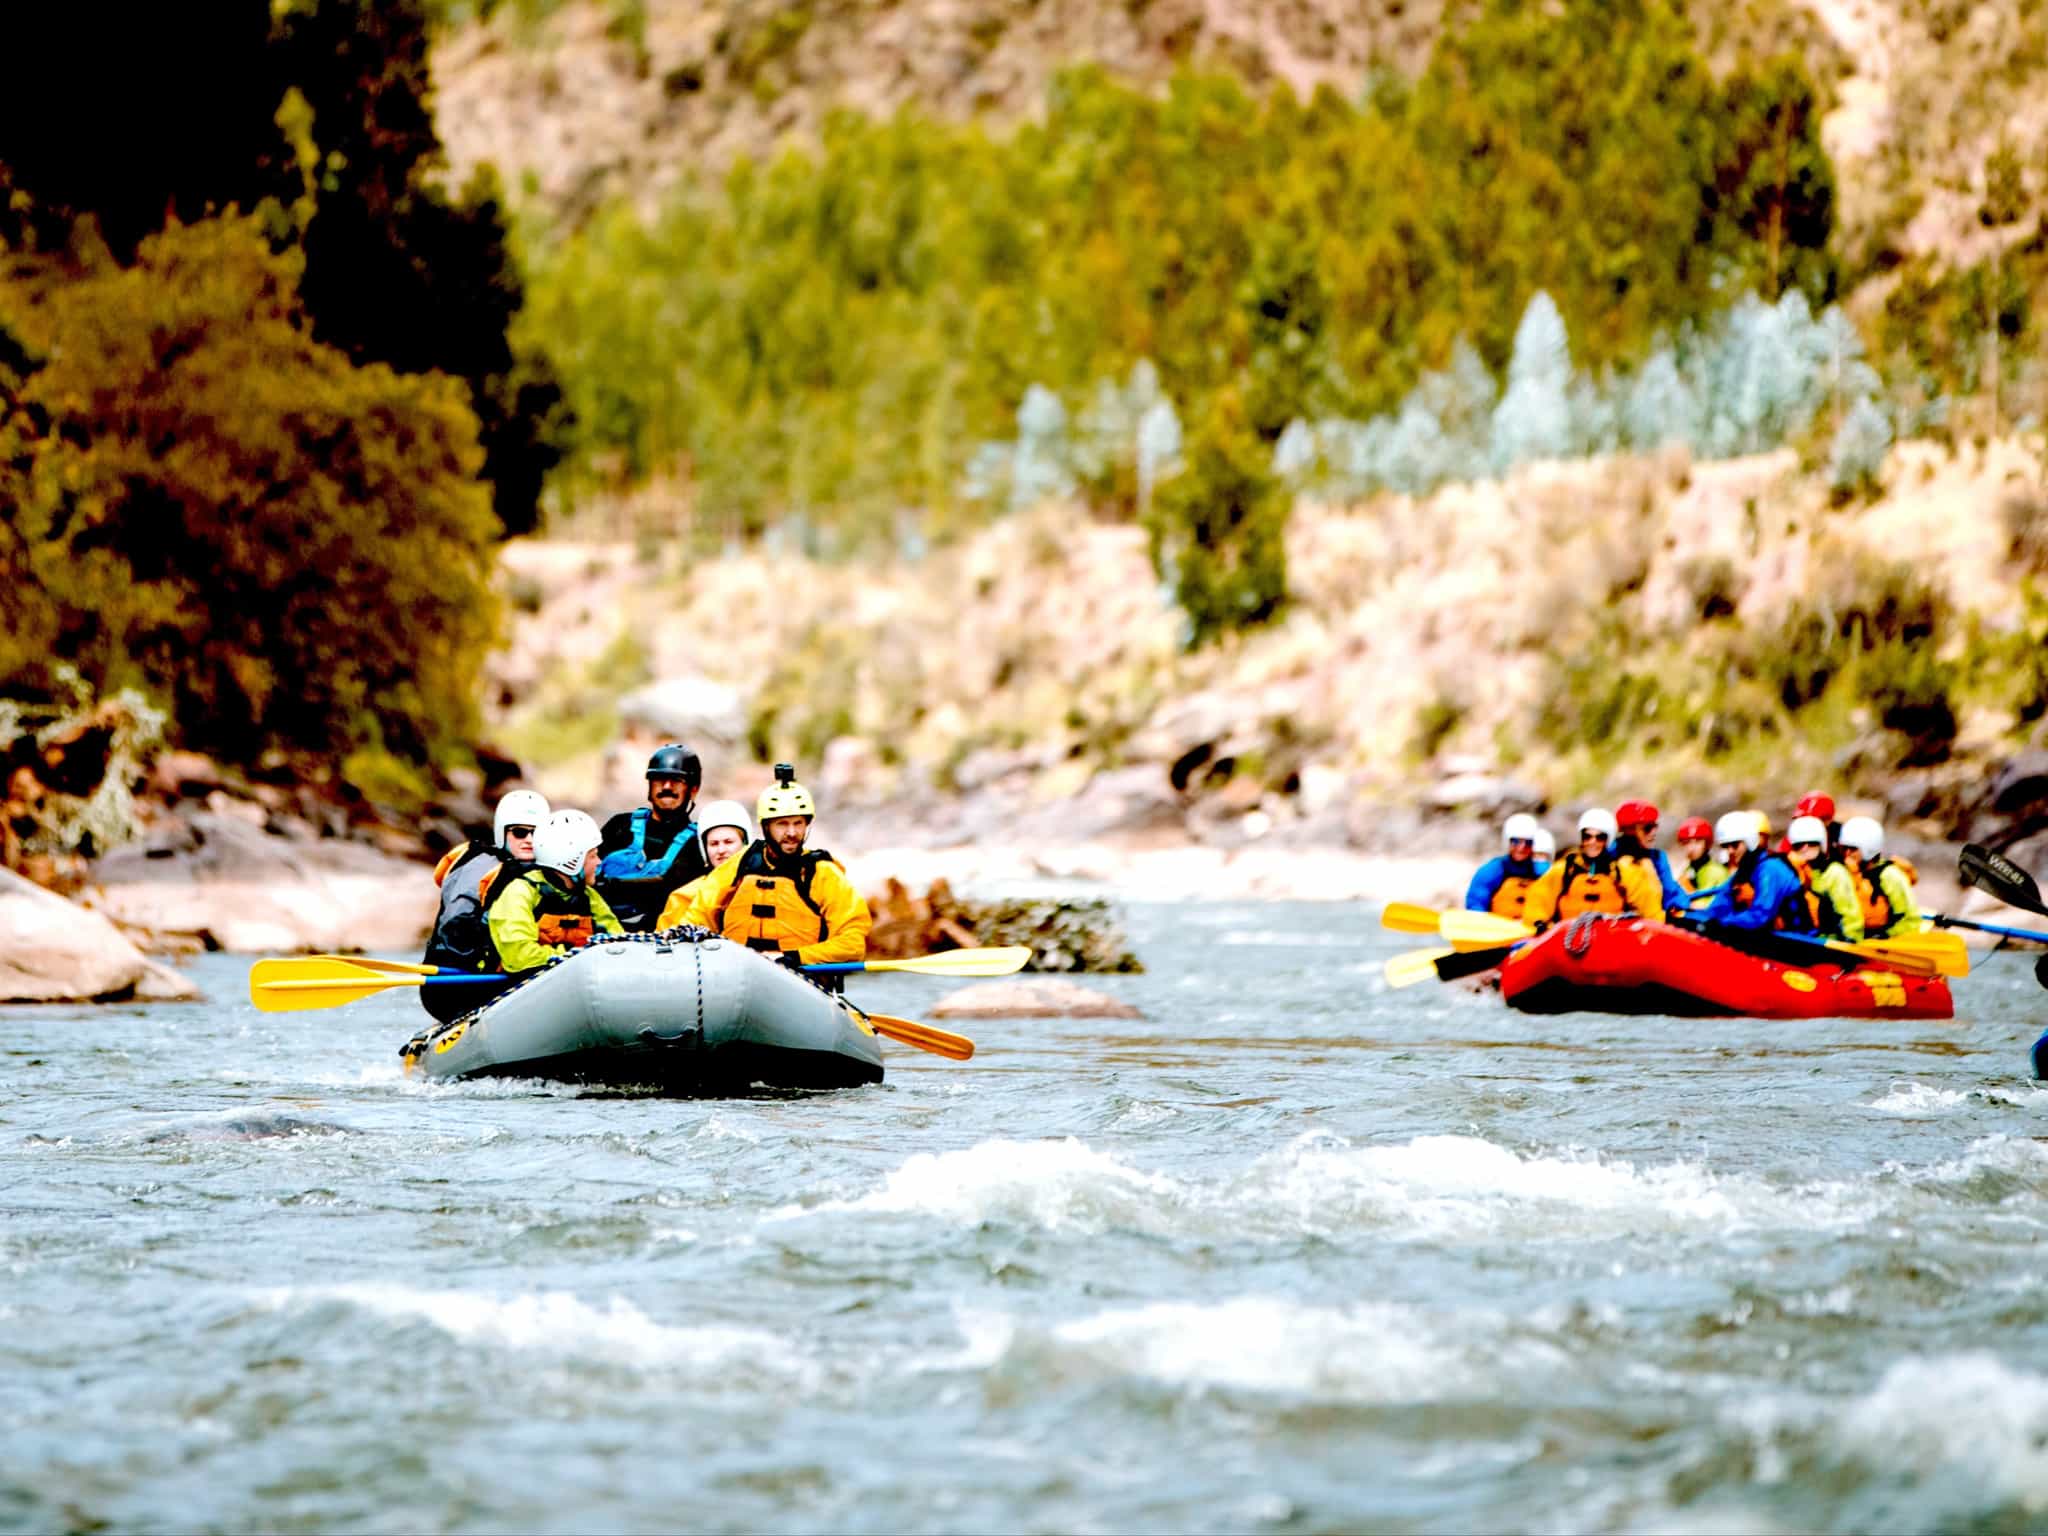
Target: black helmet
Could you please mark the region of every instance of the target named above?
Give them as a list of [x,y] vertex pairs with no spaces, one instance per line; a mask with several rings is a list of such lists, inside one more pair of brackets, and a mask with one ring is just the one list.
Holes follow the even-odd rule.
[[700,758],[692,751],[679,743],[661,746],[650,758],[646,772],[646,778],[680,778],[693,789],[701,785],[702,774]]

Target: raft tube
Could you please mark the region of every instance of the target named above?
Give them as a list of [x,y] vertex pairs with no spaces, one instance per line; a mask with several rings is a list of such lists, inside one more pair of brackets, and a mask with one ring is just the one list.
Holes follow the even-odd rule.
[[1951,1019],[1954,1002],[1945,979],[1904,975],[1865,964],[1845,971],[1828,962],[1808,967],[1786,964],[1741,952],[1686,929],[1638,919],[1583,916],[1517,948],[1502,969],[1502,993],[1509,1006],[1534,1014],[1579,1011],[1700,1017]]
[[435,1080],[516,1077],[709,1096],[747,1092],[757,1086],[775,1089],[829,1089],[877,1083],[884,1077],[879,1040],[860,1011],[751,949],[714,937],[693,939],[667,934],[604,939],[564,959],[469,1015],[415,1037],[401,1051],[407,1070]]

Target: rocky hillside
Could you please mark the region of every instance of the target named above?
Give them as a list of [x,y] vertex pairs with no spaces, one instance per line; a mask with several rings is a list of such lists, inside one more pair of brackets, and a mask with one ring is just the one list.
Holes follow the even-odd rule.
[[[1237,0],[1058,0],[1028,7],[1007,0],[648,0],[574,0],[558,7],[501,5],[489,21],[447,30],[434,53],[439,128],[458,176],[482,161],[494,162],[531,206],[570,220],[621,193],[651,202],[674,178],[810,136],[832,109],[885,113],[910,104],[944,116],[1007,119],[1035,111],[1055,69],[1095,60],[1125,79],[1158,80],[1183,63],[1224,64],[1254,83],[1283,81],[1304,95],[1323,85],[1354,96],[1379,73],[1417,70],[1446,20],[1472,8],[1455,0],[1296,0],[1270,5]],[[1795,49],[1832,87],[1824,137],[1841,179],[1841,228],[1859,278],[1920,256],[1975,261],[1996,237],[1978,223],[1985,160],[2003,137],[2020,153],[2032,212],[2048,190],[2048,13],[2025,0],[1693,0],[1688,8],[1709,59]],[[2004,236],[2032,229],[2028,216]]]
[[[558,796],[630,801],[645,752],[662,735],[686,734],[706,751],[710,793],[751,795],[774,755],[798,760],[831,806],[832,841],[853,846],[989,844],[1064,853],[1043,869],[1083,870],[1074,848],[1263,847],[1410,854],[1487,840],[1483,820],[1528,803],[1551,805],[1559,829],[1576,804],[1629,792],[1657,794],[1676,812],[1787,803],[1816,783],[1926,839],[2002,834],[2048,784],[2001,777],[2042,711],[2039,634],[2048,628],[2027,584],[2048,550],[2041,462],[2026,445],[2002,441],[1980,450],[1895,449],[1875,501],[1841,507],[1790,452],[1696,467],[1682,456],[1545,467],[1499,483],[1346,507],[1300,506],[1289,531],[1295,602],[1284,622],[1193,655],[1179,648],[1179,615],[1157,586],[1139,532],[1048,506],[907,567],[811,566],[785,553],[731,558],[689,570],[654,549],[527,542],[507,551],[508,580],[535,620],[495,663],[498,732]],[[1782,675],[1742,659],[1766,652],[1803,659]]]

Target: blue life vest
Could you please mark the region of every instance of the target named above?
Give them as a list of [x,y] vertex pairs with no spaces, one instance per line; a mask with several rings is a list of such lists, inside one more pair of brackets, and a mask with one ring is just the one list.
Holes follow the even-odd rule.
[[699,833],[694,820],[677,832],[664,855],[657,859],[649,859],[645,849],[646,832],[652,809],[642,806],[631,813],[632,839],[628,845],[604,856],[600,863],[598,877],[599,881],[658,881],[666,879],[675,861]]

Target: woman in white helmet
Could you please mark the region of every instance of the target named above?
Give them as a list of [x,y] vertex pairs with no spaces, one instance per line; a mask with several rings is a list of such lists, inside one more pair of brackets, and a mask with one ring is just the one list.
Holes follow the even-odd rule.
[[705,806],[698,816],[705,852],[713,869],[725,863],[743,851],[753,840],[752,823],[744,807],[735,800],[720,800]]
[[1920,933],[1925,927],[1911,888],[1916,874],[1905,861],[1883,857],[1884,834],[1881,825],[1870,817],[1851,817],[1840,826],[1837,857],[1815,877],[1815,891],[1826,898],[1819,913],[1822,932],[1854,941]]
[[1536,841],[1542,830],[1532,815],[1519,813],[1509,816],[1501,829],[1506,851],[1482,864],[1471,879],[1463,902],[1466,910],[1488,912],[1518,920],[1522,918],[1527,895],[1544,870],[1536,859]]
[[620,921],[593,885],[602,833],[593,819],[581,810],[551,812],[535,832],[533,864],[512,877],[498,880],[488,906],[488,928],[500,972],[512,977],[532,970],[589,942],[597,932],[622,933]]
[[[434,871],[441,896],[435,924],[423,955],[423,963],[448,971],[483,972],[495,965],[484,915],[493,889],[508,869],[516,871],[530,866],[536,827],[550,814],[547,800],[534,790],[513,790],[500,799],[494,816],[494,843],[466,842],[449,851]],[[468,987],[422,987],[417,990],[422,1004],[431,1015],[445,1021],[478,1006],[476,989]]]
[[1562,853],[1530,890],[1522,918],[1540,929],[1553,921],[1568,920],[1589,912],[1616,915],[1632,913],[1655,919],[1664,910],[1658,879],[1641,860],[1618,859],[1612,849],[1619,830],[1613,814],[1603,808],[1589,808],[1578,819],[1579,847]]

